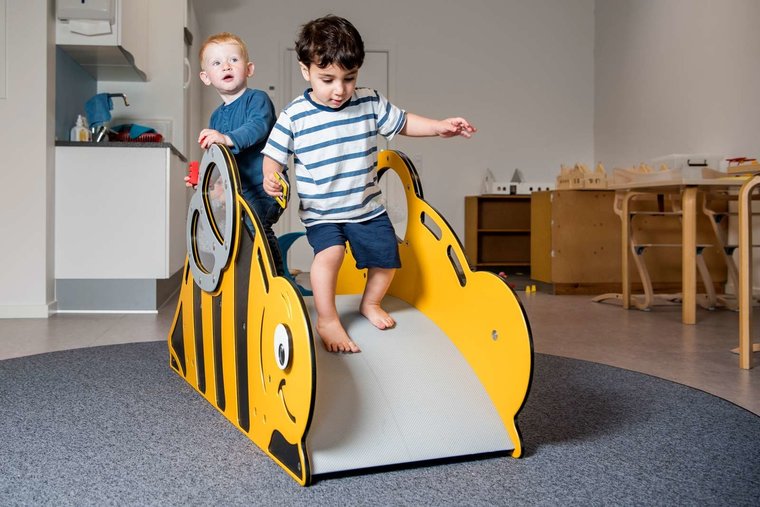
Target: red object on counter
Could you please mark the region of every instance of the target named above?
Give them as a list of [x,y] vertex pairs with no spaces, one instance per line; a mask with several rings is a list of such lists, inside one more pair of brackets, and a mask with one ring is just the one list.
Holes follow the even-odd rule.
[[163,135],[159,133],[152,132],[142,134],[135,138],[130,138],[129,131],[120,132],[109,134],[109,140],[119,142],[138,142],[142,143],[163,142]]
[[736,157],[734,158],[730,158],[726,159],[729,164],[729,166],[735,165],[739,165],[747,163],[753,163],[757,161],[755,158],[740,157]]
[[199,169],[199,161],[190,161],[188,168],[188,172],[189,178],[188,182],[194,186],[198,185]]

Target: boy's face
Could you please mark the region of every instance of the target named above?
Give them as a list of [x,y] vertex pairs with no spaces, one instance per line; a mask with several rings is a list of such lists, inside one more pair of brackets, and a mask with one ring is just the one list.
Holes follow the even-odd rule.
[[254,74],[254,63],[245,61],[242,49],[237,43],[211,43],[204,51],[200,78],[207,86],[212,85],[218,92],[224,101],[228,103],[235,99],[243,93],[247,86],[247,79]]
[[352,95],[356,87],[359,69],[346,70],[339,66],[332,64],[324,68],[320,68],[314,64],[307,66],[299,62],[300,67],[304,78],[309,82],[313,90],[311,94],[311,98],[321,105],[336,109],[341,107]]

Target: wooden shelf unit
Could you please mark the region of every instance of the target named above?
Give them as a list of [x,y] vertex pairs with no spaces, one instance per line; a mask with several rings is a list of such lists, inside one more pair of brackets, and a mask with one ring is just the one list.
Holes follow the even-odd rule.
[[530,232],[531,228],[530,195],[481,195],[479,196],[465,196],[465,252],[472,268],[493,270],[501,268],[530,266]]

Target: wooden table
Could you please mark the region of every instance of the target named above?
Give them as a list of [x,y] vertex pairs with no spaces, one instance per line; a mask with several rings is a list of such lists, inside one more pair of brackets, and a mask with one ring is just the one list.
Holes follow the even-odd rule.
[[698,192],[741,187],[747,180],[747,176],[730,176],[718,178],[688,178],[634,182],[617,185],[609,185],[610,189],[626,192],[622,205],[621,226],[622,268],[622,298],[624,308],[629,308],[631,301],[631,284],[629,275],[630,247],[630,211],[629,207],[630,201],[636,193],[660,194],[665,193],[680,193],[682,218],[681,222],[682,232],[682,323],[687,324],[696,324],[696,290],[697,286],[696,265],[697,196]]
[[752,193],[760,184],[760,169],[746,170],[749,175],[740,189],[738,206],[739,210],[739,286],[738,290],[739,308],[739,366],[743,369],[751,369],[753,365],[753,351],[757,346],[753,347],[751,334],[752,328],[752,284],[753,280],[752,243]]
[[739,367],[743,369],[753,368],[752,315],[752,193],[760,184],[760,169],[749,171],[736,171],[736,175],[709,179],[693,178],[612,185],[608,188],[627,192],[623,205],[623,213],[621,218],[622,236],[622,254],[623,306],[629,309],[631,292],[628,266],[630,255],[629,241],[630,225],[629,203],[635,192],[657,193],[681,192],[682,216],[682,323],[687,324],[696,324],[696,247],[697,193],[701,190],[707,192],[720,189],[739,188],[738,208],[739,218],[739,285],[738,289],[739,309]]

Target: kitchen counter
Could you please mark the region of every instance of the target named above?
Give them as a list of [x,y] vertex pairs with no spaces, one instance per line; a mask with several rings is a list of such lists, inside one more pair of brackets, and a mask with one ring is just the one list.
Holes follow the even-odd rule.
[[156,311],[178,287],[186,254],[185,227],[189,199],[193,191],[185,186],[186,159],[169,143],[106,142],[102,143],[58,142],[56,146],[55,187],[55,263],[56,293],[59,311]]
[[87,142],[65,141],[55,141],[55,147],[77,147],[100,148],[169,148],[173,154],[178,156],[182,162],[187,162],[187,158],[169,142],[114,142],[110,141],[104,142]]

